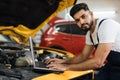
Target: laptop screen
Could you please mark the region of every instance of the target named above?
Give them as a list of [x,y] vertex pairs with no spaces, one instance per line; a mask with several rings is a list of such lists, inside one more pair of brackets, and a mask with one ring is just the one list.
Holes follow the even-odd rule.
[[33,70],[37,72],[43,72],[41,73],[45,72],[50,73],[50,72],[59,73],[63,73],[65,71],[53,69],[48,69],[50,68],[46,67],[46,65],[42,60],[40,61],[36,61],[35,58],[34,50],[32,41],[32,37],[30,35],[29,41],[30,49],[32,56],[31,54],[33,61]]

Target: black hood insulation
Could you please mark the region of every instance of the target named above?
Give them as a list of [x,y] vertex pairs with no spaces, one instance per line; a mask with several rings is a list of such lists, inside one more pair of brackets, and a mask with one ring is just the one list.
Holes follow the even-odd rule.
[[18,24],[22,24],[22,25],[26,26],[31,29],[34,29],[39,25],[53,13],[58,8],[59,2],[62,0],[0,0],[0,26],[18,26]]

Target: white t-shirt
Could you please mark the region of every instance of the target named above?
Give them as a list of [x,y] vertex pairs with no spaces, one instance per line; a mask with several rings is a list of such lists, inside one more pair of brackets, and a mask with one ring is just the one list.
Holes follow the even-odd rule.
[[[120,52],[120,24],[119,23],[114,21],[115,20],[108,19],[104,20],[100,25],[98,29],[98,26],[99,24],[102,19],[98,19],[97,24],[95,30],[92,34],[92,37],[94,44],[98,44],[97,34],[98,32],[99,43],[113,43],[112,49],[113,51],[117,51]],[[86,37],[86,44],[91,45],[93,45],[92,41],[91,43],[90,35],[90,31],[88,31]]]

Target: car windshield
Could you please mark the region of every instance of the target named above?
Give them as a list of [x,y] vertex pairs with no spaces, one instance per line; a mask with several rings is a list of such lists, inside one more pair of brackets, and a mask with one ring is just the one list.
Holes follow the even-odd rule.
[[55,29],[56,32],[60,32],[69,34],[80,35],[86,35],[86,32],[84,31],[75,24],[63,24],[61,25],[57,25]]

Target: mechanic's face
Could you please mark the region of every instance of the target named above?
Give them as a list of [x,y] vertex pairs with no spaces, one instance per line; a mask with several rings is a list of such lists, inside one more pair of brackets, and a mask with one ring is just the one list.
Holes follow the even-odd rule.
[[73,16],[78,26],[85,31],[86,31],[90,30],[93,24],[93,16],[92,12],[83,10],[81,10],[78,12]]

